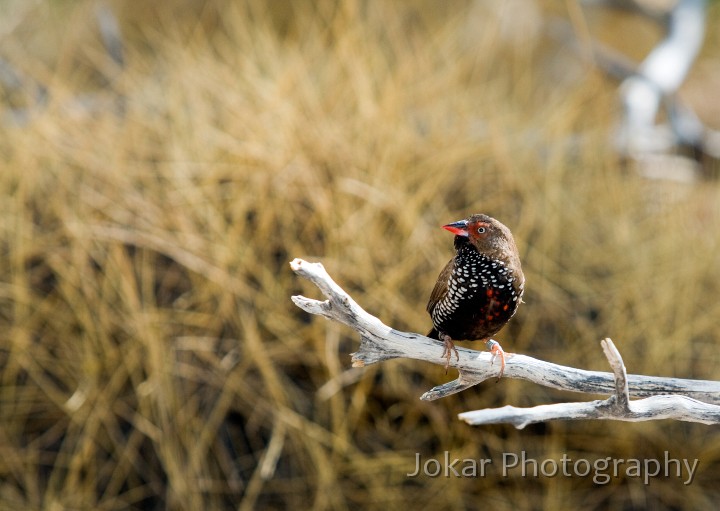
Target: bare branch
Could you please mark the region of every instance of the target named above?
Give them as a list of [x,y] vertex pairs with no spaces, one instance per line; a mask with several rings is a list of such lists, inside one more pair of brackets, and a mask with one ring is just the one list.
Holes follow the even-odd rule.
[[518,408],[507,406],[501,408],[472,411],[459,414],[459,418],[473,425],[500,423],[511,423],[519,429],[524,428],[527,424],[556,419],[572,420],[577,419],[609,419],[627,421],[640,421],[664,419],[671,419],[709,424],[720,424],[720,406],[703,402],[683,395],[657,395],[630,402],[627,374],[620,354],[610,339],[604,339],[600,343],[614,372],[615,380],[615,394],[604,400],[543,405],[530,408]]
[[615,401],[612,406],[620,413],[630,413],[629,385],[628,386],[626,369],[620,354],[611,340],[608,338],[601,341],[601,345],[606,356],[614,373],[615,383]]
[[522,430],[528,424],[560,419],[565,420],[590,419],[608,419],[637,422],[649,420],[670,419],[709,424],[720,424],[720,406],[706,403],[682,395],[659,395],[631,402],[631,410],[628,414],[615,413],[610,405],[615,396],[605,400],[551,404],[527,408],[518,408],[508,405],[500,408],[470,411],[459,414],[459,418],[472,425],[509,423]]
[[[633,1],[623,0],[601,1],[595,3],[630,10],[656,22],[666,34],[639,64],[623,54],[597,40],[580,41],[568,20],[550,16],[545,24],[549,35],[584,59],[592,62],[606,74],[622,82],[619,93],[623,106],[623,117],[614,136],[616,146],[620,153],[638,163],[638,170],[645,177],[653,179],[670,179],[682,182],[694,182],[698,177],[698,164],[706,165],[720,157],[720,133],[703,123],[698,115],[677,93],[702,47],[707,20],[707,0],[679,0],[665,10],[649,9]],[[661,123],[657,115],[664,110],[667,122]],[[683,153],[693,155],[691,159]]]
[[[720,421],[720,383],[706,380],[691,380],[627,374],[620,354],[609,338],[600,342],[614,373],[590,371],[554,364],[519,354],[507,354],[504,378],[520,378],[551,388],[577,392],[611,395],[609,399],[582,403],[562,403],[523,409],[507,406],[499,409],[474,411],[461,414],[460,418],[472,424],[511,423],[520,428],[530,423],[553,419],[612,419],[634,421],[668,418],[712,424]],[[360,350],[352,355],[353,367],[360,367],[395,358],[409,358],[445,366],[442,343],[419,334],[398,331],[384,324],[361,308],[327,273],[322,264],[296,259],[289,263],[294,272],[314,283],[328,299],[320,301],[300,296],[292,296],[293,303],[304,310],[347,325],[361,334]],[[458,347],[459,359],[452,358],[449,364],[459,370],[459,377],[455,380],[435,387],[421,396],[422,400],[435,400],[461,391],[498,375],[499,367],[491,365],[491,354]],[[630,396],[647,398],[630,402]]]

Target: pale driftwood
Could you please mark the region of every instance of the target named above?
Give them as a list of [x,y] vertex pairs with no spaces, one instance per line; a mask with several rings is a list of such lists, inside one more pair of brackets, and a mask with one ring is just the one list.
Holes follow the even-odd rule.
[[510,423],[520,429],[531,423],[541,422],[556,419],[609,419],[627,421],[641,421],[663,419],[671,419],[709,424],[720,424],[720,406],[708,403],[682,395],[671,395],[667,394],[657,395],[630,402],[628,379],[625,368],[620,354],[610,339],[606,339],[600,342],[614,372],[615,382],[615,393],[605,400],[542,405],[530,408],[517,408],[509,405],[502,408],[471,411],[459,414],[459,418],[473,425],[500,423]]
[[[624,111],[613,140],[618,151],[637,163],[637,169],[644,177],[690,183],[698,180],[700,167],[720,158],[720,132],[705,124],[691,107],[676,93],[684,82],[703,44],[707,21],[707,0],[678,0],[664,7],[657,4],[658,10],[650,10],[634,0],[599,1],[595,3],[629,10],[657,23],[666,34],[641,62],[637,63],[612,47],[591,38],[578,39],[578,29],[565,19],[549,16],[545,25],[549,35],[608,75],[623,82],[618,92]],[[665,123],[658,117],[664,113]],[[692,158],[682,154],[692,154]]]
[[[520,378],[554,389],[597,394],[611,394],[610,399],[581,403],[564,403],[520,409],[510,406],[494,409],[461,413],[460,418],[472,424],[511,423],[520,428],[530,423],[554,419],[612,419],[634,421],[668,418],[711,424],[720,422],[720,382],[635,375],[627,375],[620,355],[610,339],[606,339],[601,343],[615,374],[590,371],[554,364],[519,354],[508,354],[503,378]],[[296,259],[289,264],[295,273],[313,282],[328,299],[323,301],[297,296],[292,297],[293,302],[304,310],[350,326],[361,335],[360,349],[351,355],[353,367],[360,367],[395,358],[408,358],[444,365],[443,344],[420,334],[398,331],[384,324],[361,308],[327,273],[322,264]],[[430,401],[456,393],[489,379],[497,379],[500,367],[491,363],[491,354],[458,347],[459,361],[454,356],[449,363],[460,372],[458,379],[435,387],[422,395],[421,399]],[[647,398],[630,402],[630,396]]]

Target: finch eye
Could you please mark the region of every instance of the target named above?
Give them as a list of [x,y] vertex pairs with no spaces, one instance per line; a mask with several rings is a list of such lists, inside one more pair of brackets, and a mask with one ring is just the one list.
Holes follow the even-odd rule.
[[480,234],[484,234],[486,232],[486,228],[484,227],[479,227],[477,230],[478,233]]

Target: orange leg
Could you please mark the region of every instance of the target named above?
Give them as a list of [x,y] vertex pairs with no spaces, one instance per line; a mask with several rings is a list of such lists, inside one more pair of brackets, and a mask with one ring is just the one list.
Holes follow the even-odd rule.
[[501,368],[498,377],[497,382],[501,379],[504,373],[505,365],[505,353],[500,344],[496,341],[490,338],[486,343],[487,349],[492,353],[491,364],[494,364],[495,358],[499,356],[501,361]]
[[457,348],[455,347],[451,337],[445,334],[440,334],[440,337],[444,344],[444,349],[443,353],[440,357],[446,359],[445,371],[447,375],[447,373],[452,355],[453,351],[454,351],[457,361],[459,361],[459,354]]

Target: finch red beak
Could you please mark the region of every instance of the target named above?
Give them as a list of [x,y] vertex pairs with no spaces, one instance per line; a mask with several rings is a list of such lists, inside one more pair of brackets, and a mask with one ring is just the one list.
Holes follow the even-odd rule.
[[442,226],[443,228],[459,236],[463,236],[468,237],[469,233],[467,229],[467,220],[463,220],[455,222]]

